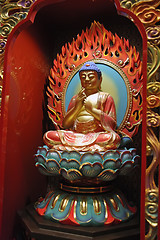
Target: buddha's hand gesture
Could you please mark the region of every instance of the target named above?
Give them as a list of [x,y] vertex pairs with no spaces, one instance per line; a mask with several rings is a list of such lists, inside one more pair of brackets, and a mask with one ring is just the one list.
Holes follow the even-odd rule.
[[100,121],[101,117],[101,110],[100,109],[96,109],[93,105],[92,102],[87,99],[85,99],[84,102],[84,104],[86,111],[90,113],[93,117],[99,121]]
[[86,98],[85,90],[83,87],[78,94],[76,99],[75,106],[76,108],[81,109],[83,107],[84,101]]
[[84,104],[86,111],[92,114],[93,112],[93,106],[91,102],[89,100],[85,99],[84,102]]

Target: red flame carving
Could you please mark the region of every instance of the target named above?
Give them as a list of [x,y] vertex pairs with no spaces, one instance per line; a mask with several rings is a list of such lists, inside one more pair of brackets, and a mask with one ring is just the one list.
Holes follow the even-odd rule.
[[137,128],[141,121],[142,117],[142,82],[143,78],[142,71],[142,64],[139,53],[136,51],[135,47],[130,46],[129,41],[124,38],[119,38],[116,33],[115,35],[105,29],[103,25],[99,23],[94,21],[91,25],[90,29],[87,28],[85,32],[82,31],[81,35],[77,34],[77,40],[73,39],[72,43],[66,43],[62,48],[61,54],[57,54],[57,59],[54,59],[53,66],[50,71],[49,84],[47,89],[48,103],[48,112],[49,116],[58,130],[62,128],[63,113],[62,104],[62,96],[65,84],[68,78],[74,69],[85,62],[90,60],[97,59],[104,59],[109,61],[117,65],[126,75],[129,81],[131,87],[132,95],[132,102],[131,107],[130,116],[128,116],[124,126],[123,127],[123,132],[124,132],[131,136],[137,131]]

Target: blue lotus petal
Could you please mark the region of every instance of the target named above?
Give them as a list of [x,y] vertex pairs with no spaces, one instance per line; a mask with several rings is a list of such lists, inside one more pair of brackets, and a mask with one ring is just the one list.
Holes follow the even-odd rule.
[[64,168],[68,170],[71,169],[77,169],[78,170],[80,166],[80,163],[76,160],[73,159],[69,160],[65,159],[61,159],[60,164],[61,168]]
[[[71,195],[66,193],[61,193],[57,195],[57,199],[54,207],[53,208],[53,204],[55,201],[55,196],[53,196],[51,200],[45,213],[45,217],[49,219],[51,215],[51,219],[55,221],[60,221],[65,220],[68,216],[69,215],[72,204],[72,200],[74,196]],[[65,201],[65,206],[64,204]]]
[[68,159],[66,160],[72,159],[76,159],[74,160],[80,161],[81,154],[76,151],[69,151],[71,152],[67,151],[63,151],[61,154],[61,158]]
[[82,173],[77,170],[73,169],[67,171],[66,169],[60,169],[60,174],[65,178],[70,181],[72,181],[80,179],[82,177]]
[[[75,224],[85,226],[101,226],[105,224],[107,220],[110,225],[109,214],[113,216],[112,224],[114,220],[125,221],[129,219],[136,211],[136,207],[130,206],[126,200],[120,192],[114,191],[107,194],[100,195],[82,194],[69,194],[63,191],[58,190],[58,191],[49,192],[46,196],[42,201],[35,205],[35,209],[42,215],[46,218],[60,223],[64,220],[71,220]],[[71,208],[74,209],[74,214],[71,214]]]
[[121,168],[119,172],[119,175],[126,175],[133,169],[134,165],[135,164],[131,161],[128,161],[124,163]]
[[45,144],[43,147],[38,147],[37,154],[42,154],[40,155],[46,156],[46,154],[49,149]]
[[[105,205],[104,200],[102,196],[100,194],[98,197],[92,196],[92,204],[91,202],[92,206],[92,224],[98,225],[106,221],[108,217],[108,213],[106,213],[106,203]],[[94,204],[95,200],[97,203],[98,204]],[[99,205],[98,208],[94,207],[95,206],[96,206]],[[96,211],[99,210],[98,212]]]
[[117,176],[118,170],[114,171],[115,170],[107,170],[109,169],[105,170],[107,169],[104,170],[99,174],[97,178],[100,180],[105,181],[110,181],[114,180]]
[[136,149],[134,148],[130,148],[129,150],[133,157],[136,156]]
[[110,169],[115,170],[120,168],[121,166],[121,160],[120,159],[116,160],[112,159],[108,160],[109,159],[105,160],[103,164],[105,170],[106,169]]
[[138,164],[140,160],[140,156],[139,155],[135,155],[133,158],[133,160],[132,160],[135,164],[136,166]]
[[125,175],[130,172],[130,170],[139,162],[139,156],[135,154],[137,149],[133,148],[121,150],[107,150],[103,155],[98,152],[82,152],[80,153],[76,151],[58,151],[51,149],[50,150],[47,146],[43,146],[38,148],[37,154],[35,154],[36,165],[40,170],[46,174],[50,174],[54,175],[61,174],[67,179],[72,181],[73,180],[79,179],[82,177],[86,177],[93,178],[98,176],[99,180],[108,181],[113,180],[120,172],[120,175]]
[[46,155],[46,160],[49,159],[55,160],[55,161],[59,162],[61,158],[60,154],[58,152],[51,149],[51,150],[48,151]]
[[38,200],[35,204],[35,208],[40,208],[41,209],[45,207],[46,205],[50,200],[50,198],[54,193],[55,192],[52,191],[48,192],[45,198],[43,198],[41,197],[42,200],[40,201]]
[[52,175],[58,175],[59,173],[60,165],[56,162],[58,161],[52,160],[48,160],[46,164],[48,170],[54,174]]
[[93,164],[89,163],[85,163],[81,165],[80,169],[83,175],[87,177],[96,177],[101,171],[103,167],[102,164],[101,164],[97,162]]
[[50,172],[48,170],[45,165],[42,164],[37,162],[35,165],[38,169],[40,173],[44,174],[42,175],[52,176],[54,175]]
[[124,136],[123,137],[122,135],[120,144],[119,148],[123,148],[129,144],[133,143],[132,142],[131,138]]
[[120,156],[120,155],[119,151],[115,150],[109,150],[106,152],[105,153],[103,156],[104,161],[108,159],[113,159],[117,160]]
[[[92,218],[92,203],[91,203],[92,201],[90,197],[82,198],[81,196],[77,196],[76,207],[75,215],[76,217],[77,222],[81,224],[82,225],[87,225],[85,224],[91,222]],[[83,211],[82,213],[81,204],[83,201],[83,200],[87,202],[87,206],[84,213]]]
[[45,159],[43,155],[39,154],[35,154],[35,161],[43,164],[45,163]]
[[96,153],[86,152],[88,153],[84,153],[81,158],[81,162],[82,164],[87,163],[91,163],[92,164],[96,162],[101,163],[103,163],[103,159],[100,153],[94,152]]
[[122,163],[125,163],[127,161],[131,161],[132,159],[132,153],[131,155],[130,151],[126,150],[121,153],[121,157]]
[[131,217],[134,213],[135,211],[136,210],[132,211],[131,210],[127,204],[126,205],[126,201],[122,196],[122,194],[119,194],[115,193],[117,194],[112,194],[112,195],[111,199],[110,197],[106,197],[106,201],[109,208],[113,217],[119,220],[124,221]]

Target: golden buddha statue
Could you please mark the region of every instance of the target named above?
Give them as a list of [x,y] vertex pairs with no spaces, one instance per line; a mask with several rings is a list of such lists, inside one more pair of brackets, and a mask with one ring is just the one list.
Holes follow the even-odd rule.
[[63,120],[63,124],[64,130],[49,131],[44,134],[44,142],[49,148],[53,148],[57,150],[66,150],[89,151],[105,151],[108,149],[116,149],[120,144],[121,139],[119,135],[115,132],[116,124],[116,113],[114,101],[112,97],[107,93],[100,90],[101,89],[102,75],[100,70],[94,62],[86,62],[79,71],[82,88],[78,94],[74,96],[71,100],[66,114]]
[[[38,167],[41,173],[50,176],[57,176],[58,185],[53,187],[53,191],[50,191],[44,198],[39,201],[35,207],[37,212],[42,216],[53,221],[65,224],[88,226],[97,226],[126,221],[136,212],[136,208],[130,205],[120,191],[114,188],[113,180],[120,175],[127,175],[138,163],[139,157],[136,153],[136,149],[130,148],[132,136],[137,133],[138,127],[141,122],[142,116],[142,97],[143,87],[142,63],[139,56],[134,47],[130,47],[128,41],[113,35],[98,23],[94,22],[90,29],[83,32],[81,36],[62,47],[62,53],[57,55],[50,73],[49,80],[46,93],[48,97],[48,116],[52,121],[57,130],[53,130],[49,131],[44,134],[44,146],[38,148],[37,154],[35,154],[36,167]],[[114,101],[109,93],[101,91],[102,75],[100,68],[105,76],[107,77],[104,86],[109,85],[115,89],[112,91],[117,101],[117,121],[116,118],[116,110]],[[81,89],[76,95],[72,93],[78,89],[79,83],[77,71],[78,69],[81,83]],[[78,47],[81,42],[83,47]],[[113,45],[110,43],[114,38]],[[79,65],[86,61],[83,66]],[[94,38],[97,39],[95,43]]]

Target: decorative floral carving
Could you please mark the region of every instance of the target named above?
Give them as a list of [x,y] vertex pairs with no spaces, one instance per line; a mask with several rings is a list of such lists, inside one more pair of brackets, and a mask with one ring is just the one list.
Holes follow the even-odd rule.
[[156,127],[160,126],[160,118],[159,114],[156,113],[151,111],[147,111],[147,126],[150,127]]
[[93,57],[96,58],[101,58],[102,56],[102,52],[100,51],[95,50],[93,53]]
[[0,54],[4,53],[5,48],[6,44],[7,39],[6,41],[6,39],[2,39],[1,41],[0,39]]
[[160,20],[160,10],[155,8],[155,7],[150,4],[147,4],[146,0],[143,4],[143,1],[142,3],[138,5],[134,5],[132,9],[131,7],[131,11],[134,12],[134,13],[141,21],[145,26],[149,26],[154,24]]
[[148,190],[146,194],[146,202],[145,206],[146,212],[146,218],[148,222],[149,222],[151,226],[156,227],[158,224],[158,190]]
[[146,30],[148,41],[153,44],[158,45],[160,44],[160,26],[151,26],[146,29]]
[[122,0],[120,1],[122,6],[125,8],[130,9],[134,3],[136,3],[140,1],[141,0]]
[[14,0],[13,1],[9,0],[1,0],[0,3],[1,9],[0,13],[1,23],[1,35],[7,37],[11,30],[15,27],[17,23],[27,17],[29,11],[31,6],[35,1],[36,0],[22,0],[18,1]]
[[147,85],[147,89],[148,95],[151,94],[156,94],[157,96],[156,92],[158,89],[156,88],[159,88],[159,82],[157,82],[157,76],[156,76],[160,66],[160,48],[159,50],[158,46],[150,44],[149,40],[148,43],[148,54],[147,71],[147,80],[148,84]]
[[147,89],[148,94],[153,94],[157,96],[160,96],[160,82],[150,82],[149,84],[148,82]]
[[147,104],[148,108],[152,108],[159,107],[160,105],[160,98],[154,95],[150,95],[152,96],[147,97]]
[[152,154],[152,149],[150,145],[148,144],[146,147],[146,155],[149,156]]
[[1,110],[1,99],[2,85],[3,73],[4,55],[6,43],[8,36],[11,32],[14,27],[22,20],[26,18],[30,9],[30,8],[32,5],[36,0],[22,0],[18,1],[14,0],[0,0],[0,112]]
[[[159,163],[160,149],[160,145],[159,141],[154,132],[152,129],[153,128],[147,128],[147,136],[148,146],[150,146],[150,152],[152,152],[152,160],[149,166],[147,167],[146,172],[146,192],[145,209],[146,219],[149,224],[148,231],[148,232],[145,237],[146,240],[149,239],[151,240],[156,238],[157,234],[158,220],[158,189],[155,183],[154,177],[155,171],[156,170]],[[155,119],[153,121],[154,124],[156,124]],[[159,118],[158,114],[157,117]]]
[[18,4],[17,2],[18,6],[26,7],[24,8],[30,8],[31,6],[35,1],[36,0],[20,0],[19,2],[18,0]]
[[158,8],[160,4],[160,0],[142,0],[138,2],[133,4],[132,1],[122,0],[121,5],[125,7],[130,9],[140,20],[144,25],[146,32],[148,40],[148,58],[147,69],[148,73],[147,80],[148,81],[147,88],[147,109],[148,107],[147,116],[147,127],[148,125],[147,134],[147,156],[152,155],[152,160],[146,170],[146,202],[145,207],[146,219],[149,224],[148,231],[144,239],[156,239],[157,234],[158,218],[158,189],[155,183],[154,177],[155,171],[158,165],[159,161],[159,141],[152,129],[154,127],[160,127],[160,118],[159,114],[155,112],[150,110],[150,108],[154,109],[160,106],[160,84],[157,80],[157,72],[159,71],[160,63],[160,51],[159,47],[160,41],[160,25],[155,25],[160,19],[160,9]]
[[144,8],[144,9],[137,14],[143,23],[148,25],[149,24],[153,24],[159,21],[160,17],[160,12],[159,10],[155,10],[154,8],[149,6],[149,7]]

